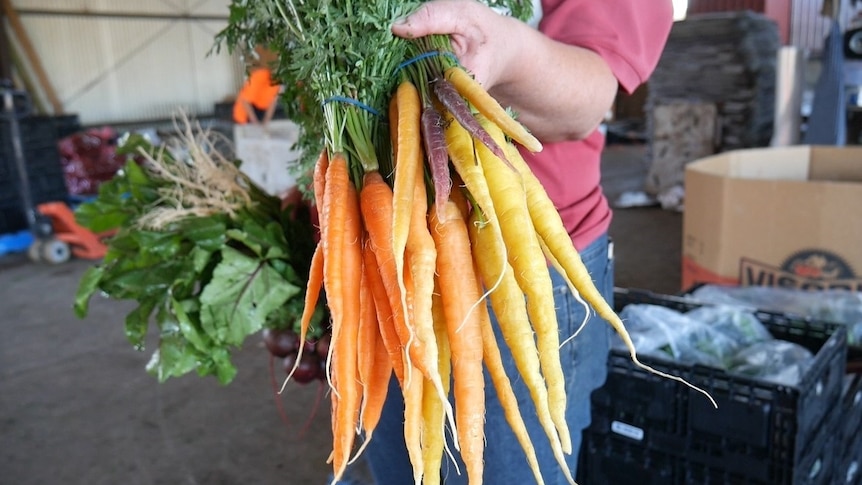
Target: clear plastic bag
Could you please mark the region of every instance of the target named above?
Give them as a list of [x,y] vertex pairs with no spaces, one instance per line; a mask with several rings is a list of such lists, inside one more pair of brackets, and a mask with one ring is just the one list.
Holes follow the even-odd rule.
[[760,286],[747,286],[743,287],[714,285],[704,285],[695,289],[690,296],[693,300],[704,303],[733,305],[801,316],[848,325],[848,343],[852,345],[862,345],[862,293],[846,290],[807,290]]
[[697,308],[686,313],[688,317],[708,325],[714,330],[725,335],[740,347],[750,346],[755,343],[769,340],[773,338],[765,326],[752,312],[745,308],[723,305],[705,306]]
[[793,386],[798,384],[813,360],[812,352],[798,344],[781,340],[774,339],[768,341],[758,342],[741,350],[731,359],[728,371],[733,373],[752,377],[780,384]]
[[[647,354],[668,357],[677,362],[688,364],[700,364],[724,369],[732,356],[739,349],[739,345],[726,335],[680,312],[659,305],[641,304],[631,304],[624,307],[620,314],[639,354]],[[616,345],[623,345],[618,338]]]

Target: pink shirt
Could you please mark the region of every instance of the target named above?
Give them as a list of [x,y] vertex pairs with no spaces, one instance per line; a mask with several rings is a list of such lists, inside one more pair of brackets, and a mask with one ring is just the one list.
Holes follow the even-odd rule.
[[[538,28],[552,39],[592,50],[602,56],[618,80],[621,88],[630,93],[646,80],[656,66],[673,21],[672,3],[668,0],[541,0],[543,15]],[[534,154],[524,151],[524,156],[554,202],[577,248],[581,250],[610,228],[611,211],[600,185],[600,169],[601,155],[604,145],[604,136],[597,130],[582,141],[545,144],[542,152]],[[572,89],[577,89],[577,80],[572,80]]]

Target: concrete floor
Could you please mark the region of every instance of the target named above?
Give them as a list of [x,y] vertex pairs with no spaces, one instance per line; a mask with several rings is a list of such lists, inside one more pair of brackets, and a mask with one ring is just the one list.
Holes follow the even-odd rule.
[[[72,313],[72,302],[79,278],[91,262],[78,260],[59,266],[34,265],[17,255],[0,259],[0,485],[86,484],[91,485],[150,485],[321,484],[325,482],[330,442],[327,399],[318,403],[320,387],[291,385],[283,396],[274,397],[272,375],[280,382],[283,374],[279,367],[271,375],[267,351],[253,338],[234,357],[240,372],[232,384],[222,388],[214,379],[189,376],[160,384],[144,371],[150,352],[135,352],[124,338],[122,320],[132,304],[95,298],[88,319],[79,321]],[[616,210],[611,234],[616,242],[617,286],[645,288],[660,292],[679,292],[681,214],[653,208]],[[640,189],[645,171],[642,145],[615,145],[608,148],[605,163],[605,188],[612,201],[622,191]],[[282,420],[277,403],[282,405],[287,421]],[[306,424],[312,431],[303,434]]]

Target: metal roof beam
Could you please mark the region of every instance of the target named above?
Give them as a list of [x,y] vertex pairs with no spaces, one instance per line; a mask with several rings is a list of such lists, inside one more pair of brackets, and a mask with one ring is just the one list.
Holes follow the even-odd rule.
[[83,17],[109,18],[118,19],[132,19],[155,20],[163,21],[168,20],[209,21],[228,21],[228,15],[211,15],[184,13],[159,13],[137,12],[111,11],[77,10],[43,9],[37,9],[17,8],[16,10],[19,16],[29,15],[50,16]]

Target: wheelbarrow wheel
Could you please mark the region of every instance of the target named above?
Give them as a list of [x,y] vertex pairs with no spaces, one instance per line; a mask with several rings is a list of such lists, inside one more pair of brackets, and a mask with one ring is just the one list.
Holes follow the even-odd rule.
[[42,248],[43,244],[41,240],[37,239],[31,243],[28,249],[27,254],[29,259],[33,262],[40,262],[41,260]]
[[61,264],[67,262],[71,256],[71,250],[68,244],[62,241],[55,239],[49,239],[44,242],[41,249],[41,256],[43,261],[52,264]]

